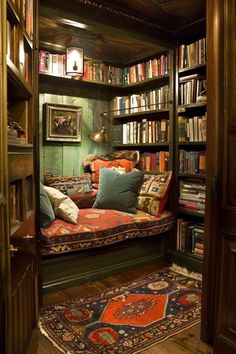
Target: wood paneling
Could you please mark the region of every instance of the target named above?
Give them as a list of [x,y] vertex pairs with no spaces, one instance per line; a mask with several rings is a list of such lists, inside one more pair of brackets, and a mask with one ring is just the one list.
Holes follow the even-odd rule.
[[11,332],[9,319],[11,315],[10,310],[10,303],[11,299],[10,292],[10,275],[9,268],[10,256],[8,251],[9,247],[9,239],[8,232],[9,228],[8,211],[8,181],[6,177],[6,173],[8,164],[7,151],[7,139],[6,135],[7,127],[7,93],[5,88],[7,80],[6,59],[5,51],[6,45],[6,26],[1,25],[6,22],[6,2],[1,0],[0,5],[0,246],[1,253],[0,260],[0,334],[1,332],[0,349],[0,353],[8,353],[10,350],[9,341],[7,335],[12,333]]
[[34,268],[33,257],[26,253],[19,252],[15,255],[14,255],[11,263],[12,269],[12,338],[15,338],[12,341],[12,353],[17,354],[21,354],[26,352],[30,337],[31,334],[35,325],[35,302],[31,300],[34,299],[34,292],[31,291],[34,289]]
[[236,148],[236,107],[235,103],[236,71],[236,53],[235,49],[236,27],[236,5],[234,0],[208,0],[208,23],[207,40],[208,64],[207,68],[208,124],[207,134],[208,148],[207,177],[207,196],[206,243],[204,263],[203,328],[203,338],[214,341],[214,354],[220,354],[224,353],[231,354],[236,353],[236,308],[235,304],[236,292],[236,195],[235,185],[236,175],[236,158],[235,154]]
[[33,174],[33,160],[32,151],[30,152],[20,153],[16,154],[16,153],[13,154],[9,153],[9,181],[11,182],[24,178],[25,176],[29,176]]

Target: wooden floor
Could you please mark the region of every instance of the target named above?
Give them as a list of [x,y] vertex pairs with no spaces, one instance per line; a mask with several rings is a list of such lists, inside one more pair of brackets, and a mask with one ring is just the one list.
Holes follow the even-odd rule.
[[[104,291],[107,287],[111,287],[134,279],[140,276],[154,271],[158,269],[156,266],[150,265],[147,266],[116,275],[101,279],[97,281],[66,289],[62,291],[45,295],[43,299],[43,305],[52,304],[71,299],[77,296],[84,296],[91,295],[94,293]],[[200,325],[195,325],[189,329],[163,342],[143,351],[142,354],[212,354],[213,352],[210,346],[204,343],[200,339]],[[62,352],[55,348],[45,336],[41,334],[39,330],[36,330],[28,354],[58,354]]]

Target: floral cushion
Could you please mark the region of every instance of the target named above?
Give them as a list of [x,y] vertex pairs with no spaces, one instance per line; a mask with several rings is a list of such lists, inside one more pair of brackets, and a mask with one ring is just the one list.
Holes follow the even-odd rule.
[[77,224],[71,224],[59,219],[54,220],[49,227],[41,229],[41,249],[42,255],[56,254],[69,252],[77,250],[87,249],[111,244],[122,241],[129,238],[146,237],[165,232],[172,228],[175,220],[174,215],[168,211],[164,211],[159,218],[141,211],[136,214],[130,214],[120,211],[89,208],[80,210],[79,216]]
[[146,212],[152,215],[159,216],[164,209],[168,198],[168,193],[172,176],[172,170],[167,172],[159,175],[149,174],[144,174],[144,180],[139,193],[136,206],[137,208]]

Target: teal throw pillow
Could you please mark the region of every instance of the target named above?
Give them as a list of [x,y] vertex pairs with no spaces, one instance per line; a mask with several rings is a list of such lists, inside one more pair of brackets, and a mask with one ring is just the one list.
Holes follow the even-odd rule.
[[40,225],[43,229],[44,228],[50,225],[53,220],[55,219],[55,214],[52,205],[46,192],[41,182],[40,184]]
[[144,173],[137,170],[123,174],[121,174],[114,170],[103,167],[100,172],[99,185],[98,193],[93,207],[101,209],[112,209],[132,213],[136,213],[136,208],[135,206],[137,199],[138,192],[143,181]]

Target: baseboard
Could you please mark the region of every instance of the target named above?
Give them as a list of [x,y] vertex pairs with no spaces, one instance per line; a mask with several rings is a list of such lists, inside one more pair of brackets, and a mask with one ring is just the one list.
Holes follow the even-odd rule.
[[94,249],[63,255],[56,257],[49,257],[42,259],[41,265],[42,269],[42,287],[43,293],[46,293],[80,284],[86,282],[95,280],[99,278],[121,272],[136,266],[149,263],[162,264],[166,263],[164,255],[164,243],[163,236],[160,235],[146,239],[128,240],[119,244],[102,247],[98,249]]
[[154,255],[138,259],[124,262],[116,264],[112,266],[106,267],[102,267],[102,266],[98,269],[82,273],[79,273],[75,275],[61,279],[57,281],[50,281],[43,283],[43,293],[47,293],[69,287],[77,285],[86,282],[97,280],[102,277],[108,276],[114,274],[139,266],[150,263],[161,264],[166,264],[165,258],[161,255]]

